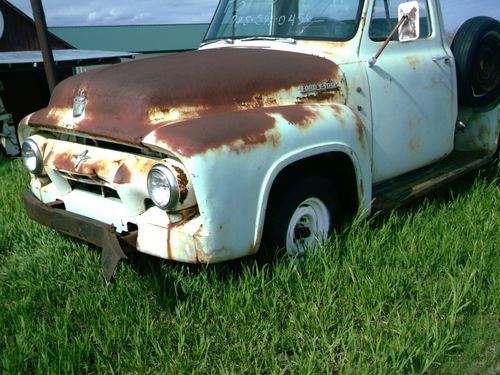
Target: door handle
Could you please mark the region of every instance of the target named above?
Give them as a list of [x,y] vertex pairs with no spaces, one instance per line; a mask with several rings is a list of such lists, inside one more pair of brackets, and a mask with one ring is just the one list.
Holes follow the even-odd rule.
[[433,56],[432,61],[436,62],[440,61],[444,61],[445,64],[449,64],[450,62],[450,57],[446,55],[444,56],[434,57]]

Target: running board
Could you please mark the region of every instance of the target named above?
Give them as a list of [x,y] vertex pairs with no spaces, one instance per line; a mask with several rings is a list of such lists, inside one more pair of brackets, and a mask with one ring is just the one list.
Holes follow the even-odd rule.
[[418,198],[488,163],[493,159],[493,155],[482,152],[462,152],[456,151],[444,159],[431,165],[376,186],[373,189],[373,195],[374,199],[373,206],[374,210],[386,211],[394,209],[406,204],[413,200]]

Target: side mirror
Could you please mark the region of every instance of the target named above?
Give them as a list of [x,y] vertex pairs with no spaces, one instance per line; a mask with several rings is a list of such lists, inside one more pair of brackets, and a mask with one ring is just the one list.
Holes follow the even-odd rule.
[[399,42],[407,42],[417,40],[420,36],[420,24],[419,1],[408,1],[410,2],[401,3],[398,8],[399,19],[400,23],[402,19],[406,17],[406,21],[402,22],[399,28]]

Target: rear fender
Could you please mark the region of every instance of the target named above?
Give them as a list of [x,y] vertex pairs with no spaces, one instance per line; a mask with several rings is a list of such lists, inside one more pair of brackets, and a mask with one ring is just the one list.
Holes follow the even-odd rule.
[[455,149],[459,151],[480,151],[492,154],[497,150],[500,128],[500,104],[487,111],[481,111],[470,108],[459,108],[459,120],[464,124],[464,128],[458,130],[455,136]]

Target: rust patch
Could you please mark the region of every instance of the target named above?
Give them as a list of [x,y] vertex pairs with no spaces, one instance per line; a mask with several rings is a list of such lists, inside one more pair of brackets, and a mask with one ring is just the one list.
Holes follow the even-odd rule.
[[415,128],[415,123],[413,119],[410,119],[408,123],[408,129],[409,131],[413,131]]
[[53,165],[53,167],[59,170],[85,175],[98,177],[102,179],[106,179],[109,176],[113,169],[117,167],[116,162],[109,162],[102,160],[88,160],[82,161],[77,167],[75,155],[71,152],[66,151],[59,153],[53,152],[51,151],[46,159],[47,163]]
[[249,249],[247,254],[250,255],[255,255],[259,250],[260,246],[258,246],[255,244]]
[[193,206],[195,207],[190,207],[177,212],[175,213],[183,215],[182,216],[182,220],[174,224],[175,226],[179,226],[184,224],[191,220],[195,216],[199,215],[199,210],[198,206]]
[[292,125],[296,125],[300,127],[309,127],[320,115],[309,107],[298,105],[294,106],[288,106],[273,112],[281,116]]
[[[302,85],[320,82],[338,81],[339,70],[338,65],[322,57],[283,51],[247,49],[222,48],[189,52],[130,62],[94,70],[69,78],[58,85],[51,98],[49,107],[35,113],[29,120],[31,125],[38,125],[50,128],[70,125],[68,129],[94,136],[101,136],[129,144],[139,144],[146,135],[168,123],[187,120],[195,116],[204,118],[209,114],[235,111],[244,108],[282,105],[295,103],[295,96],[288,98],[282,95],[290,90],[289,96]],[[80,119],[72,118],[73,97],[83,93],[87,98],[85,113]]]
[[47,146],[47,144],[48,143],[44,142],[40,145],[39,143],[40,151],[41,155],[45,155],[46,150]]
[[277,106],[278,102],[276,98],[272,96],[270,96],[258,95],[248,102],[240,102],[236,103],[239,109],[253,109],[260,108]]
[[117,171],[115,175],[113,183],[117,184],[126,184],[131,182],[132,177],[132,173],[126,164],[122,164]]
[[174,170],[176,171],[180,197],[179,201],[181,205],[185,200],[187,197],[189,192],[187,186],[188,188],[188,180],[187,176],[184,171],[180,168],[175,166],[173,166]]
[[196,253],[197,255],[197,259],[199,263],[207,263],[207,258],[205,254],[203,253],[202,249],[203,247],[200,238],[203,231],[203,225],[202,223],[196,232],[193,237],[195,242]]
[[325,91],[321,92],[313,93],[299,97],[298,96],[296,100],[296,104],[303,104],[328,103],[338,102],[342,94],[339,87],[337,89],[330,91]]
[[343,128],[345,125],[345,119],[343,111],[343,108],[339,105],[332,105],[329,107],[333,110],[335,119],[339,122],[339,123]]
[[361,148],[364,149],[365,149],[364,135],[365,135],[363,123],[361,121],[359,117],[354,115],[356,127],[356,131],[358,136],[358,143],[359,143]]
[[275,147],[279,142],[279,135],[271,133],[275,126],[275,119],[269,114],[270,110],[266,109],[258,109],[256,110],[225,113],[217,115],[208,116],[195,120],[190,120],[165,126],[156,131],[157,139],[166,143],[180,154],[187,157],[206,152],[210,150],[216,150],[226,146],[236,153],[245,152],[257,146],[269,143]]
[[405,59],[410,66],[413,70],[416,70],[418,65],[420,64],[420,57],[416,56],[409,56],[405,58]]
[[71,171],[75,170],[75,161],[73,160],[73,156],[71,153],[67,152],[59,154],[53,155],[53,149],[49,154],[53,159],[52,163],[56,169],[60,170]]
[[171,236],[172,226],[170,223],[167,227],[167,259],[172,260],[173,258],[172,250],[171,245]]
[[48,160],[52,160],[51,159],[53,155],[53,148],[51,147],[47,154],[46,152],[47,150],[47,144],[46,146],[43,153],[44,157],[44,165],[47,165]]
[[408,143],[408,147],[411,152],[414,153],[418,152],[420,148],[420,145],[417,140],[413,139]]
[[183,225],[190,220],[195,216],[199,214],[199,211],[197,206],[191,207],[184,210],[177,212],[182,215],[182,220],[177,222],[168,224],[167,227],[167,259],[172,260],[174,259],[173,254],[172,247],[171,243],[172,231],[175,228]]
[[483,144],[488,144],[489,142],[490,135],[490,131],[489,127],[485,126],[481,126],[479,130],[479,141]]

